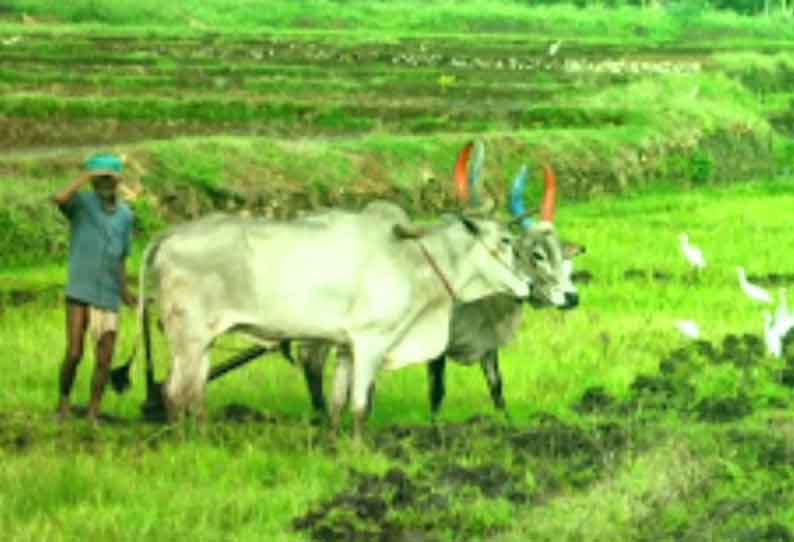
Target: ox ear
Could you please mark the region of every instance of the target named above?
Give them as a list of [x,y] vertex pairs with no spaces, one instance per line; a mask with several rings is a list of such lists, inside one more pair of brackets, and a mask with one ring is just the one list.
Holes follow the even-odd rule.
[[461,216],[460,219],[463,224],[469,233],[477,237],[480,233],[480,227],[471,219],[465,216]]
[[398,223],[394,225],[392,231],[395,237],[401,240],[408,239],[418,239],[424,236],[426,232],[423,228]]
[[576,257],[586,253],[586,247],[575,243],[567,242],[561,242],[563,258],[566,259],[572,259]]

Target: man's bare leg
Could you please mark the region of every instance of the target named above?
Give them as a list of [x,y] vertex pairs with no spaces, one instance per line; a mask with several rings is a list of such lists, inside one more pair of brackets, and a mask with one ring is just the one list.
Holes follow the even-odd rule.
[[116,337],[116,333],[110,331],[103,334],[96,344],[96,365],[92,380],[91,391],[91,397],[87,416],[90,421],[97,422],[99,417],[102,398],[108,381],[115,345]]
[[85,333],[88,321],[88,307],[83,304],[67,301],[66,308],[67,349],[61,366],[59,378],[59,394],[58,415],[61,420],[67,418],[72,414],[69,399],[76,375],[77,368],[82,358]]

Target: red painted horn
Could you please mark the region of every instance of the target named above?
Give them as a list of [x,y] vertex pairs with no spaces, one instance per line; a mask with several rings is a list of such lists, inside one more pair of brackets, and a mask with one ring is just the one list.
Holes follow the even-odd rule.
[[473,147],[473,142],[469,142],[460,153],[456,162],[454,174],[456,189],[456,195],[460,203],[467,205],[469,201],[469,195],[468,166]]
[[544,164],[544,181],[545,187],[541,207],[541,220],[551,222],[553,223],[556,204],[556,193],[557,191],[556,176],[553,169],[549,164]]

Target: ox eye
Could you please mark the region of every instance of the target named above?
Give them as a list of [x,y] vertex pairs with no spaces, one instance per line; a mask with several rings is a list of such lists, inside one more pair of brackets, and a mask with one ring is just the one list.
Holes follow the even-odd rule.
[[503,237],[501,240],[502,243],[505,244],[509,244],[511,243],[511,239],[508,237]]
[[537,251],[532,253],[533,259],[537,262],[541,262],[546,259],[545,258],[545,254]]

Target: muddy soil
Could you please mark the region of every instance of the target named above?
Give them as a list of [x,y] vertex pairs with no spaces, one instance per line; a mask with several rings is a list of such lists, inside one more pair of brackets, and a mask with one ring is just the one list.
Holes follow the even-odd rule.
[[[374,433],[368,445],[386,455],[393,465],[380,475],[351,469],[346,488],[325,501],[319,502],[303,515],[294,519],[293,528],[308,532],[314,541],[413,541],[418,540],[473,539],[493,535],[509,526],[509,517],[495,521],[487,511],[471,513],[481,507],[503,502],[516,507],[538,506],[564,491],[585,488],[616,468],[632,437],[615,423],[567,424],[550,415],[540,415],[531,425],[516,428],[479,417],[463,423],[433,426],[390,427]],[[144,453],[177,443],[185,436],[167,426],[152,426],[133,419],[105,418],[99,431],[83,421],[84,409],[76,409],[76,419],[66,423],[24,412],[0,413],[0,450],[13,454],[28,454],[39,448],[50,450],[54,442],[58,452],[100,454],[112,449],[127,454],[132,449]],[[231,404],[214,416],[203,438],[227,450],[247,445],[247,435],[260,435],[262,424],[303,426],[303,419],[271,415],[241,404]],[[316,441],[322,453],[333,455],[339,453],[321,430]]]
[[648,270],[633,268],[624,271],[623,276],[624,279],[629,281],[638,280],[651,280],[659,282],[668,282],[672,280],[673,276],[671,273],[661,270],[652,269]]
[[35,302],[57,302],[60,297],[63,296],[64,290],[62,285],[55,286],[39,290],[30,290],[14,289],[4,290],[0,289],[0,311],[10,309],[30,303]]
[[576,284],[581,284],[585,285],[589,284],[594,281],[595,278],[591,271],[585,270],[576,270],[571,275],[571,280]]
[[748,281],[767,287],[786,286],[794,285],[794,273],[767,273],[769,274],[755,275],[748,275]]
[[[526,428],[505,427],[477,417],[465,423],[438,426],[396,427],[381,431],[375,436],[374,445],[398,465],[381,476],[351,471],[349,487],[295,520],[294,528],[309,531],[313,540],[326,542],[370,540],[387,542],[409,540],[446,540],[449,535],[460,540],[489,536],[507,527],[509,522],[482,522],[464,511],[475,502],[506,501],[517,507],[538,506],[566,488],[585,488],[616,467],[622,452],[630,441],[630,437],[618,424],[607,423],[584,427],[568,425],[550,415],[541,415],[538,422]],[[472,463],[470,458],[487,458]],[[528,484],[528,472],[535,478]]]
[[[794,463],[794,449],[785,435],[736,424],[754,412],[771,380],[786,384],[787,374],[794,374],[794,356],[790,356],[781,375],[769,368],[760,336],[728,334],[718,344],[700,339],[661,355],[658,373],[638,375],[623,397],[612,396],[604,387],[589,387],[573,407],[582,415],[574,424],[541,412],[519,426],[478,416],[465,422],[424,426],[393,426],[372,432],[367,445],[387,457],[390,465],[380,474],[350,469],[346,487],[292,520],[292,527],[318,542],[355,541],[398,542],[484,539],[510,528],[512,516],[491,513],[489,506],[510,506],[512,511],[543,506],[558,496],[583,491],[619,470],[628,452],[635,453],[654,445],[655,421],[671,411],[682,418],[727,429],[715,433],[721,445],[738,450],[737,463],[784,474]],[[37,447],[55,441],[66,450],[97,453],[106,448],[156,449],[175,437],[161,427],[124,419],[106,419],[105,425],[112,425],[113,439],[89,429],[43,424],[32,416],[19,413],[0,413],[0,450],[23,455]],[[712,519],[738,507],[752,506],[765,520],[738,538],[732,531],[726,540],[781,539],[791,533],[771,519],[791,489],[786,477],[775,475],[769,493],[752,502],[742,498],[730,502],[710,496],[726,493],[709,489],[727,483],[725,477],[713,476],[690,497],[703,505],[693,515],[693,521],[714,529],[720,524]],[[273,415],[242,404],[229,404],[214,416],[207,438],[216,445],[232,449],[246,441],[240,434],[261,433],[261,424],[302,425],[306,420]],[[740,393],[718,392],[705,397],[698,391],[697,380],[707,367],[729,364],[737,369]],[[330,455],[339,453],[334,444],[318,435],[319,450]],[[665,502],[651,513],[661,525],[667,525]],[[655,530],[655,536],[668,536]]]
[[[780,519],[786,518],[791,508],[791,495],[794,488],[794,479],[790,474],[794,459],[794,451],[789,438],[776,434],[776,430],[750,429],[731,429],[714,437],[712,444],[723,458],[730,457],[731,471],[720,466],[715,468],[712,476],[704,478],[692,485],[688,493],[675,500],[660,501],[643,520],[638,532],[640,541],[672,540],[693,541],[709,539],[734,542],[765,541],[794,541],[794,531]],[[681,505],[685,502],[687,512],[684,519],[680,514]]]
[[[785,406],[779,398],[765,396],[765,383],[770,381],[789,387],[794,387],[794,331],[784,338],[786,362],[785,368],[781,370],[769,368],[763,337],[752,334],[726,334],[719,345],[705,340],[695,340],[682,347],[671,350],[659,359],[659,372],[655,374],[640,374],[634,378],[628,395],[621,399],[613,397],[602,387],[591,387],[585,391],[575,406],[576,410],[583,413],[609,413],[623,415],[640,412],[643,416],[654,417],[674,410],[679,415],[711,423],[723,423],[742,419],[753,413],[757,404]],[[697,389],[697,382],[708,365],[732,364],[738,371],[738,386],[710,396],[704,396]]]

